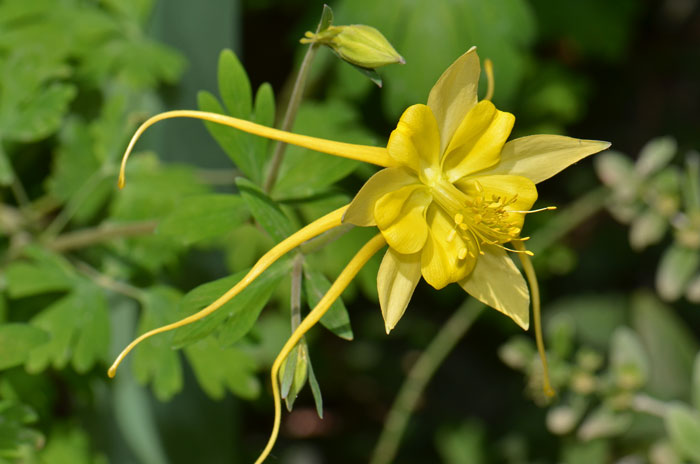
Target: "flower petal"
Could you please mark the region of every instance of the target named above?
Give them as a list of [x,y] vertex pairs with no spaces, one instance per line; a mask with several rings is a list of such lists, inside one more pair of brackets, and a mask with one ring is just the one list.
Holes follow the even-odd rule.
[[[476,176],[466,177],[455,183],[460,190],[469,196],[474,197],[481,194],[485,198],[490,199],[494,197],[499,197],[507,201],[515,198],[515,200],[504,208],[509,211],[525,211],[529,210],[537,199],[538,193],[535,184],[529,179],[523,176],[511,175],[496,175],[482,176],[478,175]],[[525,214],[509,214],[507,220],[515,227],[522,228]]]
[[455,131],[466,115],[477,102],[477,93],[480,70],[479,58],[476,52],[476,46],[471,49],[457,59],[441,76],[430,92],[427,104],[435,115],[440,133],[441,145],[441,153],[447,146]]
[[375,219],[378,226],[389,246],[398,252],[406,254],[415,253],[422,249],[428,236],[428,227],[425,217],[426,209],[433,200],[428,188],[420,184],[412,184],[386,194],[375,203]]
[[387,150],[391,158],[399,164],[410,168],[419,174],[426,168],[434,167],[436,170],[439,166],[440,146],[440,135],[435,117],[428,106],[416,103],[405,110],[400,119],[395,130],[391,134],[387,146]]
[[441,289],[450,283],[461,280],[473,270],[478,254],[477,245],[474,240],[464,240],[460,234],[455,232],[455,223],[443,209],[433,204],[428,210],[427,219],[430,232],[421,256],[421,269],[424,279],[432,286],[437,289]]
[[536,184],[551,177],[572,164],[590,155],[606,149],[612,144],[608,142],[591,140],[584,140],[555,135],[534,135],[511,140],[505,144],[501,153],[501,162],[481,174],[513,174],[528,177]]
[[343,217],[343,223],[348,223],[360,226],[372,226],[376,225],[374,214],[375,204],[381,197],[404,186],[412,184],[419,184],[418,178],[405,168],[401,167],[393,167],[384,169],[374,174],[364,185],[357,194],[350,204],[348,209]]
[[386,332],[389,333],[395,326],[403,315],[415,289],[420,279],[421,272],[420,259],[420,253],[408,254],[400,254],[389,247],[381,263],[377,277],[377,286],[380,305],[385,323]]
[[478,257],[476,265],[472,273],[465,279],[459,282],[460,286],[472,296],[487,305],[509,316],[526,331],[529,326],[529,308],[530,296],[525,280],[506,252],[502,249],[491,245],[482,246],[484,254]]
[[443,169],[448,179],[453,182],[465,176],[490,167],[494,165],[499,161],[501,151],[512,129],[515,119],[512,114],[500,111],[489,101],[481,101],[472,108],[461,123],[449,143],[443,159]]

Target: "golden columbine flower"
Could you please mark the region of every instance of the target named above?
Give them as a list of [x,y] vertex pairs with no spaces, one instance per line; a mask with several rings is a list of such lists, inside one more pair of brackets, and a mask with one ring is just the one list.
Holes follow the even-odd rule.
[[608,148],[610,143],[550,135],[536,135],[506,141],[514,124],[514,115],[497,110],[489,100],[494,86],[489,61],[486,68],[489,84],[488,99],[478,102],[477,94],[480,66],[476,50],[472,48],[447,69],[430,92],[427,105],[413,105],[405,111],[385,148],[342,143],[281,131],[223,115],[196,111],[172,111],[153,116],[138,129],[124,155],[118,184],[123,188],[125,163],[136,141],[149,126],[161,120],[180,117],[197,118],[233,127],[250,133],[334,155],[371,163],[384,168],[369,179],[349,205],[332,212],[303,228],[268,251],[241,281],[209,306],[186,318],[143,334],[126,347],[109,370],[110,377],[126,355],[141,341],[156,334],[183,326],[209,315],[240,292],[281,256],[308,240],[343,223],[377,227],[380,233],[366,243],[341,273],[326,294],[289,338],[274,362],[271,371],[275,418],[269,442],[256,463],[261,463],[269,455],[278,434],[281,417],[278,376],[285,358],[308,330],[314,326],[371,257],[388,243],[377,277],[379,298],[387,332],[393,328],[402,316],[421,276],[437,290],[455,281],[470,295],[507,315],[526,330],[529,325],[530,293],[524,279],[507,252],[518,253],[530,283],[537,342],[545,370],[545,391],[553,395],[548,383],[539,317],[539,297],[536,279],[520,234],[525,216],[538,196],[535,185],[585,157]]

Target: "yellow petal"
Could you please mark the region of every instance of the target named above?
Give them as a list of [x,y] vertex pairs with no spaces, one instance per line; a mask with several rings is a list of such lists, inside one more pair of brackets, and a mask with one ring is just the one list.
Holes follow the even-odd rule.
[[388,193],[379,199],[375,205],[375,218],[377,225],[390,247],[401,253],[407,254],[419,252],[423,247],[428,235],[428,227],[425,217],[426,208],[433,200],[428,188],[420,184],[413,184]]
[[504,145],[499,163],[481,174],[513,174],[528,177],[536,184],[551,177],[572,164],[590,155],[606,149],[610,146],[609,142],[590,140],[584,140],[555,135],[534,135],[511,140]]
[[387,148],[389,155],[397,164],[409,167],[416,172],[420,173],[427,168],[439,169],[440,143],[440,136],[435,118],[429,107],[421,104],[411,106],[404,111],[395,129],[390,136]]
[[459,282],[460,286],[472,296],[487,305],[511,317],[518,325],[527,330],[529,326],[529,308],[530,298],[528,289],[523,277],[508,255],[503,249],[490,245],[482,246],[484,254],[479,257],[472,273],[465,279]]
[[474,46],[469,51],[458,58],[441,76],[430,92],[427,104],[435,115],[440,133],[441,145],[441,153],[446,148],[455,131],[466,115],[477,102],[477,93],[480,70],[479,59]]
[[352,201],[348,209],[343,218],[343,223],[348,223],[360,226],[372,226],[376,225],[374,214],[375,204],[381,197],[388,193],[410,184],[419,184],[418,178],[408,170],[402,167],[395,167],[381,170],[373,175],[363,186]]
[[450,283],[461,280],[472,271],[478,253],[475,240],[464,240],[455,230],[455,223],[439,206],[431,205],[428,210],[427,219],[430,232],[421,256],[421,268],[424,279],[432,286],[437,289],[441,289]]
[[[484,198],[491,199],[495,196],[508,201],[515,197],[514,201],[504,208],[508,211],[525,211],[529,210],[537,199],[538,193],[535,184],[529,179],[523,176],[511,175],[496,175],[482,176],[478,175],[476,176],[466,177],[455,183],[460,190],[469,196],[473,197],[483,194]],[[523,214],[509,214],[508,221],[514,226],[521,228],[525,215]]]
[[385,323],[386,332],[389,333],[395,326],[403,315],[415,289],[420,279],[421,272],[420,259],[420,253],[408,254],[401,254],[390,248],[383,257],[377,277],[377,286],[380,305]]
[[501,151],[512,129],[515,119],[512,114],[500,111],[489,101],[481,101],[468,113],[456,131],[447,148],[443,161],[443,169],[448,179],[453,182],[465,176],[490,167],[496,164],[499,160]]

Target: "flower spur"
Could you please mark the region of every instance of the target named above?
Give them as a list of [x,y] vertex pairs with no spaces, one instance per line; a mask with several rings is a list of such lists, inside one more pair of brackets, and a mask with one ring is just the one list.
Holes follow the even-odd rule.
[[241,281],[204,309],[181,320],[144,333],[125,348],[108,371],[113,377],[120,362],[138,343],[154,335],[186,325],[209,315],[239,293],[275,261],[304,242],[344,223],[378,228],[380,232],[365,244],[340,274],[329,290],[288,339],[271,367],[272,388],[275,411],[274,424],[268,443],[256,462],[263,462],[275,444],[281,421],[281,405],[278,380],[279,371],[287,356],[307,331],[316,324],[368,260],[388,243],[388,247],[379,269],[377,283],[380,304],[387,334],[402,317],[421,276],[437,290],[455,281],[470,295],[509,316],[525,330],[529,327],[530,290],[507,251],[518,253],[530,284],[537,343],[545,373],[544,390],[551,395],[541,334],[539,296],[535,275],[520,234],[526,214],[542,210],[529,210],[538,197],[535,185],[585,157],[608,148],[610,143],[551,135],[536,135],[507,141],[515,119],[512,114],[497,110],[490,100],[493,87],[489,61],[486,66],[489,88],[486,100],[477,101],[480,66],[476,49],[472,48],[453,63],[442,75],[429,94],[427,105],[413,105],[405,111],[385,148],[342,143],[285,132],[224,115],[195,111],[172,111],[159,114],[144,122],[134,135],[123,157],[118,186],[124,187],[126,162],[136,141],[147,128],[161,120],[184,117],[200,119],[225,125],[253,134],[338,156],[370,163],[384,168],[371,177],[351,202],[304,227],[265,253]]

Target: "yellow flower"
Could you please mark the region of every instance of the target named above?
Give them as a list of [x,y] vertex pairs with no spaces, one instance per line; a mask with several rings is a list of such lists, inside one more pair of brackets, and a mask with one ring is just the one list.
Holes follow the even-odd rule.
[[[431,91],[426,105],[413,105],[405,111],[385,148],[342,143],[285,132],[223,115],[194,111],[172,111],[153,116],[138,129],[124,155],[119,183],[123,188],[125,163],[136,141],[147,128],[161,120],[182,117],[197,118],[230,126],[250,133],[334,155],[371,163],[384,168],[372,176],[349,205],[332,212],[303,228],[268,251],[241,281],[209,306],[189,317],[143,334],[126,347],[108,371],[113,377],[122,359],[141,341],[156,334],[183,326],[209,315],[240,292],[275,261],[304,242],[345,222],[361,226],[377,226],[380,232],[363,247],[340,274],[327,293],[288,339],[272,366],[271,373],[275,412],[274,426],[268,444],[256,462],[261,463],[271,451],[279,430],[281,414],[278,375],[285,358],[308,330],[315,325],[372,255],[388,244],[378,275],[378,293],[387,332],[393,328],[401,317],[421,276],[436,289],[455,281],[470,295],[509,316],[524,329],[528,329],[530,294],[525,281],[506,251],[516,251],[530,282],[538,347],[545,364],[539,320],[539,300],[535,275],[520,237],[524,217],[538,196],[535,185],[583,158],[607,148],[610,143],[550,135],[535,135],[506,142],[514,123],[513,115],[497,110],[489,100],[479,102],[476,96],[481,65],[473,47],[446,70]],[[515,250],[505,247],[511,242]]]

